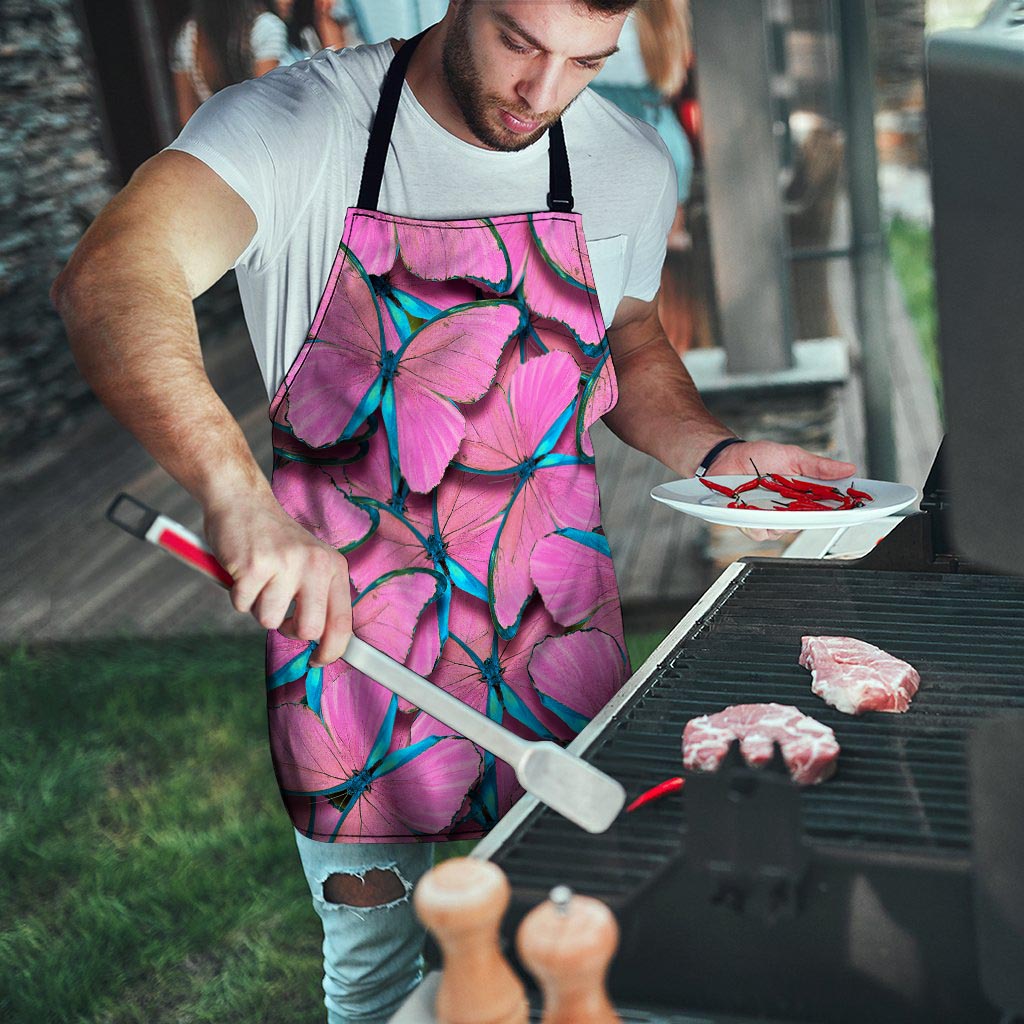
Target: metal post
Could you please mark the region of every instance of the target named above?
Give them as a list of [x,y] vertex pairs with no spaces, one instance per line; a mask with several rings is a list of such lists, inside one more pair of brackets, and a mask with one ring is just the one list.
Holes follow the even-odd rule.
[[766,13],[773,5],[762,0],[694,0],[692,7],[703,127],[702,135],[712,261],[727,367],[731,373],[766,372],[791,368],[792,321],[786,233],[783,216],[772,93],[773,71]]
[[130,9],[135,22],[142,59],[142,66],[149,94],[155,130],[160,146],[167,146],[179,132],[178,112],[166,67],[166,58],[161,39],[158,20],[151,0],[135,0]]
[[874,117],[874,63],[871,44],[873,4],[865,0],[837,0],[841,72],[846,109],[847,156],[853,257],[852,264],[858,330],[863,358],[868,472],[877,479],[897,480],[898,464],[893,420],[891,378],[891,351],[887,325],[886,282],[887,249],[878,200],[878,177]]

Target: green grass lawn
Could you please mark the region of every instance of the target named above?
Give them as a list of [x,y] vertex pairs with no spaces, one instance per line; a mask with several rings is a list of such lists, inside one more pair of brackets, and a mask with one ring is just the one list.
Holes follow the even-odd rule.
[[[320,933],[274,778],[267,741],[262,640],[250,637],[179,640],[126,640],[6,649],[0,654],[0,1018],[6,1024],[208,1022],[312,1022],[322,1019]],[[637,668],[663,637],[646,635],[629,638],[633,665]]]
[[941,383],[937,339],[937,319],[931,229],[898,217],[889,224],[889,249],[894,268],[901,285],[909,313],[914,324],[941,404]]

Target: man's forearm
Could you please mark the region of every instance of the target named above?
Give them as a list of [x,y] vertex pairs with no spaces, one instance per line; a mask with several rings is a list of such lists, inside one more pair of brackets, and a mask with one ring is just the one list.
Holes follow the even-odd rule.
[[241,429],[214,390],[204,368],[192,302],[184,275],[165,260],[156,261],[143,252],[136,261],[94,255],[87,267],[60,276],[51,295],[63,319],[77,365],[96,395],[162,466],[206,508],[214,507],[240,493],[269,495],[269,485],[252,454]]
[[734,434],[707,410],[688,372],[660,329],[643,344],[625,356],[615,360],[619,397],[615,408],[603,418],[605,423],[627,444],[649,454],[683,477],[693,475],[700,460],[715,443]]

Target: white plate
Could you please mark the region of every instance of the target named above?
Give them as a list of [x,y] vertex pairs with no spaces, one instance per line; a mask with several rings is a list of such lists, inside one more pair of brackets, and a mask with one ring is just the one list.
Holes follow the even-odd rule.
[[[704,486],[698,478],[689,478],[659,485],[651,491],[652,498],[677,510],[715,524],[746,528],[781,530],[796,530],[850,526],[891,515],[904,509],[918,500],[919,494],[915,488],[900,483],[852,478],[816,482],[845,489],[851,486],[872,495],[873,500],[858,508],[845,510],[807,511],[732,509],[727,507],[730,499]],[[767,506],[773,501],[787,501],[775,492],[759,488],[742,494],[743,500]],[[710,481],[734,488],[752,477],[742,475],[708,476]]]

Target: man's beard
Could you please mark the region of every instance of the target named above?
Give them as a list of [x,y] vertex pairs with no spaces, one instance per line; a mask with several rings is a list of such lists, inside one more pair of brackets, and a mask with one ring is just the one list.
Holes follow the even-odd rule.
[[522,150],[537,140],[557,117],[546,117],[536,130],[521,136],[507,128],[494,126],[487,116],[498,105],[516,117],[529,121],[536,120],[536,116],[509,106],[498,96],[484,94],[480,75],[474,63],[470,49],[467,24],[470,3],[463,3],[457,12],[444,43],[442,58],[442,66],[448,87],[472,133],[489,148],[505,151]]

